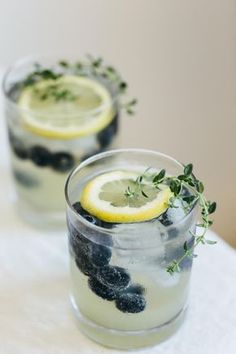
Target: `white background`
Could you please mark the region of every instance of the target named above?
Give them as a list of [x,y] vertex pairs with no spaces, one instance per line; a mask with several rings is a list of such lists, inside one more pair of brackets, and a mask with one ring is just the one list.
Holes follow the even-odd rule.
[[201,178],[205,181],[210,197],[219,201],[219,208],[216,217],[215,227],[219,233],[236,244],[234,237],[236,226],[234,215],[236,168],[235,158],[236,144],[235,134],[236,100],[236,0],[90,0],[0,0],[0,46],[1,50],[0,63],[3,67],[23,56],[34,53],[61,52],[66,56],[71,54],[80,55],[88,52],[101,55],[111,63],[118,67],[130,84],[130,90],[139,100],[138,116],[134,118],[123,117],[122,145],[128,147],[146,147],[162,151],[172,155],[184,162],[193,162]]

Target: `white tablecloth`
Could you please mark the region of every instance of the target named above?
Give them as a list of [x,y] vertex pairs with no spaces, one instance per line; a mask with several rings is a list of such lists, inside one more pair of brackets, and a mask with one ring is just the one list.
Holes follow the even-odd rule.
[[[11,200],[11,182],[7,166],[6,142],[2,120],[0,126],[0,139],[1,143],[0,156],[0,272],[0,354],[73,354],[120,353],[117,351],[104,348],[90,341],[77,329],[68,298],[69,288],[68,262],[66,237],[64,233],[52,233],[40,232],[23,223],[14,211]],[[217,239],[219,243],[215,246],[205,246],[199,249],[200,256],[196,260],[194,265],[191,290],[191,300],[188,315],[184,325],[176,335],[166,342],[151,349],[140,350],[139,353],[173,354],[236,354],[236,252],[223,242],[214,233],[209,232],[209,238]]]

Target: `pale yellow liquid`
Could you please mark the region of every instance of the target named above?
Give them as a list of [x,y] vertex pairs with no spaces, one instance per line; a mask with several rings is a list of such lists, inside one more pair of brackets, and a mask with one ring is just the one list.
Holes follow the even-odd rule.
[[[88,277],[81,273],[72,258],[71,263],[72,289],[73,300],[81,315],[98,326],[108,330],[100,330],[94,326],[90,326],[85,323],[80,323],[80,327],[87,335],[105,345],[126,349],[137,347],[152,345],[163,340],[177,330],[183,319],[182,317],[173,322],[169,327],[158,330],[157,327],[162,326],[170,321],[180,314],[185,306],[187,298],[190,273],[185,271],[171,277],[164,269],[159,272],[156,270],[144,269],[140,272],[129,270],[130,275],[133,283],[138,283],[146,288],[145,297],[147,304],[145,310],[136,314],[122,312],[116,308],[114,301],[107,301],[97,296],[88,286]],[[118,330],[118,334],[110,333],[108,329]],[[128,331],[140,331],[140,335],[135,336],[135,332],[131,333]],[[119,335],[119,331],[122,331],[122,336]]]

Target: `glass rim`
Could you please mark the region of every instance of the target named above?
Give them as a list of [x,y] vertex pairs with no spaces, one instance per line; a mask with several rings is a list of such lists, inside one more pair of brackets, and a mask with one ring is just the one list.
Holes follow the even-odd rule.
[[[116,228],[110,229],[92,224],[75,211],[72,204],[71,204],[68,192],[69,188],[70,182],[75,175],[81,170],[85,167],[99,159],[102,159],[113,155],[119,153],[130,153],[151,154],[156,156],[160,156],[169,160],[175,163],[180,167],[184,168],[184,164],[183,164],[174,158],[168,155],[161,152],[158,152],[154,150],[142,148],[124,148],[120,149],[114,149],[104,152],[96,154],[89,158],[85,160],[72,170],[68,176],[66,181],[64,190],[66,202],[67,206],[76,218],[86,227],[90,228],[95,231],[110,234],[116,234]],[[198,204],[198,201],[196,201],[188,213],[181,218],[176,222],[172,224],[164,227],[167,230],[172,229],[189,217],[195,210]],[[154,219],[148,220],[133,223],[134,224],[144,224],[153,220]],[[194,191],[190,186],[188,187]],[[130,224],[132,223],[128,223],[126,224]]]
[[[29,55],[18,59],[7,67],[4,72],[2,79],[1,87],[4,97],[8,104],[18,111],[23,112],[30,114],[43,116],[47,116],[54,117],[52,116],[61,117],[65,117],[65,114],[54,114],[50,113],[38,114],[32,109],[24,109],[19,107],[18,103],[11,99],[8,92],[6,87],[9,76],[13,72],[18,69],[25,64],[32,64],[38,61],[48,59],[55,59],[55,65],[57,64],[56,60],[57,56],[51,54],[39,55]],[[95,115],[112,106],[119,101],[119,93],[114,94],[108,88],[93,77],[94,76],[84,75],[92,80],[96,81],[106,88],[110,95],[111,99],[109,103],[103,104],[96,108],[88,110],[85,112],[79,114],[79,117],[89,118],[94,115]],[[66,116],[69,117],[78,117],[78,113],[67,113]]]

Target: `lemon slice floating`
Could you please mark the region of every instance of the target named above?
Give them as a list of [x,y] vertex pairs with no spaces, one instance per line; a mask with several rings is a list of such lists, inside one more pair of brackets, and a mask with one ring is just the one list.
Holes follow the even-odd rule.
[[168,186],[164,185],[161,185],[159,190],[154,187],[147,184],[142,183],[142,189],[146,196],[142,194],[141,190],[135,192],[135,196],[127,196],[126,193],[128,186],[131,191],[137,187],[136,180],[139,174],[126,171],[114,171],[108,173],[102,174],[88,182],[84,188],[81,197],[81,204],[83,208],[91,214],[104,221],[109,222],[126,223],[146,221],[157,217],[163,213],[168,207],[169,200],[173,195]]
[[[65,75],[56,80],[42,80],[32,86],[27,87],[23,90],[18,102],[20,109],[22,109],[22,117],[23,123],[27,129],[34,133],[42,136],[51,138],[68,139],[75,137],[80,137],[96,133],[108,125],[111,121],[114,115],[112,107],[112,99],[108,90],[102,85],[96,81],[89,78],[70,75]],[[73,99],[63,99],[57,100],[53,97],[48,97],[43,99],[39,92],[44,93],[51,89],[55,85],[57,90],[69,92]]]

